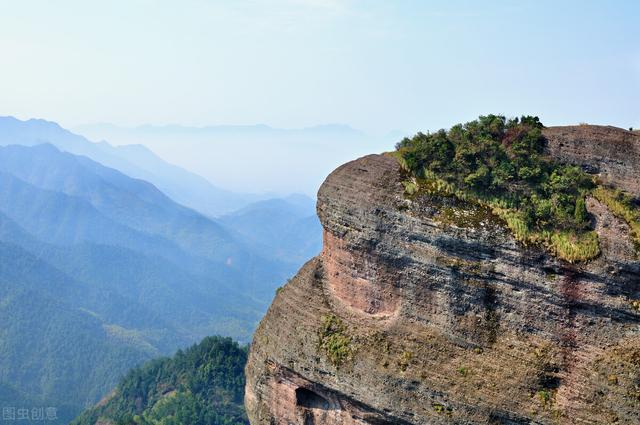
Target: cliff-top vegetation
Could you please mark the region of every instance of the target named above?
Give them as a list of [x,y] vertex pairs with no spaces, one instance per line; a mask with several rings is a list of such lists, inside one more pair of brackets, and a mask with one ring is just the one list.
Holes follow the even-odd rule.
[[[537,117],[526,116],[510,119],[497,115],[487,115],[470,122],[432,133],[419,133],[398,143],[396,147],[396,156],[413,178],[405,184],[409,195],[421,192],[451,196],[489,206],[497,216],[501,217],[518,240],[525,244],[540,245],[558,257],[570,262],[588,261],[599,255],[598,237],[591,227],[585,200],[588,195],[595,193],[600,200],[611,189],[600,186],[595,178],[574,165],[560,163],[545,154],[546,140],[542,133],[544,127]],[[626,214],[619,211],[611,211],[626,220],[634,231],[637,223],[628,220],[640,217],[637,208],[626,202]],[[612,203],[605,203],[611,208]]]

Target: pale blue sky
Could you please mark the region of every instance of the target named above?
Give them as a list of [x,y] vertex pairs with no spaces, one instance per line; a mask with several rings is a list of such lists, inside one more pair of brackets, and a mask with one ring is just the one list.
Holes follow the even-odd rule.
[[346,123],[369,132],[382,133],[395,129],[409,131],[435,129],[491,112],[508,114],[538,114],[546,124],[587,122],[640,127],[640,1],[517,1],[253,0],[220,1],[208,0],[112,0],[108,1],[68,0],[0,0],[0,114],[51,119],[68,126],[97,122],[111,122],[122,125],[178,123],[188,125],[263,123],[279,127],[301,127],[324,123]]

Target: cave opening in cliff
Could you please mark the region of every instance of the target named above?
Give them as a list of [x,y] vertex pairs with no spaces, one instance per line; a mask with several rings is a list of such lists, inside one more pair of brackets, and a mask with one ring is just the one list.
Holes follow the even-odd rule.
[[296,405],[300,407],[312,409],[329,410],[329,403],[326,399],[315,392],[306,388],[297,388],[295,392],[296,396]]

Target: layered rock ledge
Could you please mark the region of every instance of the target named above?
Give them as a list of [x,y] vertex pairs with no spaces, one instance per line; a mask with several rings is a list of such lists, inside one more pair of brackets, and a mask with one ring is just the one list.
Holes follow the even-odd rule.
[[[339,167],[326,180],[318,194],[318,213],[324,228],[323,253],[308,262],[278,294],[256,332],[247,367],[246,405],[251,424],[582,424],[640,424],[640,262],[629,239],[629,227],[593,198],[587,203],[600,239],[602,255],[588,264],[570,266],[538,249],[520,246],[488,210],[449,199],[405,197],[400,167],[390,155],[370,155]],[[565,161],[579,164],[629,192],[640,195],[640,136],[612,127],[580,126],[544,129],[551,153]]]

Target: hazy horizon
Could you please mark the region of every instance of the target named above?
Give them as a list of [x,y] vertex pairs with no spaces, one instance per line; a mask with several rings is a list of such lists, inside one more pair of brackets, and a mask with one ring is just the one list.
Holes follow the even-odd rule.
[[202,176],[218,187],[237,192],[252,193],[275,193],[281,195],[292,193],[300,193],[314,197],[321,183],[331,171],[343,163],[367,154],[388,151],[406,134],[399,132],[386,134],[381,136],[371,135],[347,125],[322,125],[293,129],[277,128],[264,125],[242,126],[216,126],[192,127],[171,125],[163,126],[152,126],[122,127],[104,123],[78,127],[71,129],[93,141],[106,141],[114,145],[142,144],[165,160]]
[[89,123],[108,122],[123,126],[177,124],[188,126],[263,124],[280,128],[300,128],[327,123],[343,123],[373,134],[384,134],[395,129],[407,132],[438,129],[488,113],[537,115],[548,125],[587,122],[609,124],[623,127],[640,126],[640,111],[635,106],[640,90],[640,28],[637,24],[640,4],[633,1],[527,1],[521,2],[495,1],[479,3],[462,1],[398,2],[343,0],[253,0],[208,2],[192,0],[177,3],[147,0],[117,1],[101,4],[72,0],[49,2],[31,0],[5,3],[0,21],[0,91],[4,94],[0,114],[50,119],[70,128]]
[[[411,133],[398,130],[379,135],[370,134],[346,124],[323,124],[300,128],[279,128],[263,124],[249,125],[218,125],[193,127],[178,124],[125,126],[104,123],[84,125],[66,129],[95,143],[106,142],[113,146],[142,145],[167,162],[203,177],[218,188],[238,193],[253,194],[270,197],[285,197],[291,194],[301,194],[314,198],[319,187],[329,173],[342,164],[364,155],[392,150],[396,143]],[[229,158],[243,158],[242,168],[238,161],[229,161]],[[44,118],[27,118],[45,121],[61,124]],[[565,123],[570,126],[581,123]],[[426,129],[433,132],[438,129]]]
[[[233,141],[222,138],[190,140],[125,140],[146,145],[166,160],[196,172],[222,187],[238,191],[265,191],[314,193],[323,178],[336,166],[359,155],[391,149],[401,135],[444,128],[491,113],[513,116],[537,115],[545,125],[588,123],[640,128],[640,42],[640,3],[632,1],[572,1],[475,2],[461,1],[263,0],[217,1],[187,0],[179,3],[148,0],[119,1],[96,3],[76,0],[7,2],[0,17],[0,90],[3,94],[0,115],[52,120],[69,129],[88,128],[87,124],[107,123],[137,131],[139,127],[176,125],[187,127],[264,125],[290,135],[334,122],[364,132],[357,142],[290,140],[285,143],[273,138]],[[93,131],[90,138],[122,145],[123,139]]]

